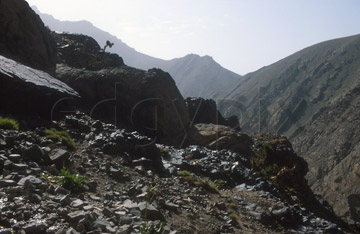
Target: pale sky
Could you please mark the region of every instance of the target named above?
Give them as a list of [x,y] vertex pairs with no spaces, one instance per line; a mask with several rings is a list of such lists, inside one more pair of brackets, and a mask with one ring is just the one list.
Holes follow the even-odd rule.
[[184,56],[190,53],[211,56],[224,67],[242,75],[273,63],[297,51],[316,43],[331,39],[358,34],[360,34],[360,0],[354,0],[27,0],[31,6],[35,4],[41,12],[53,15],[56,19],[73,21],[84,20],[92,22],[95,26],[114,35],[138,51],[152,56],[164,59],[170,59]]

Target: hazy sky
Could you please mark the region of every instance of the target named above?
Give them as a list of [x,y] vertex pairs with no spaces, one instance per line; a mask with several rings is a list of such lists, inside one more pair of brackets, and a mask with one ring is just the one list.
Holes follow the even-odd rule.
[[360,0],[355,0],[27,0],[30,5],[36,5],[41,12],[49,14],[60,20],[88,20],[98,27],[115,35],[129,45],[139,51],[152,56],[165,59],[180,57],[190,53],[212,56],[215,60],[225,67],[240,74],[245,74],[277,61],[301,49],[325,40],[357,34],[360,34]]

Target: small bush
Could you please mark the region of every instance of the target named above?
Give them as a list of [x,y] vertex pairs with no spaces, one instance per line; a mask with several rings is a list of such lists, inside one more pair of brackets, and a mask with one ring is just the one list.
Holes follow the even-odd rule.
[[160,234],[164,233],[164,230],[165,224],[166,223],[162,222],[157,225],[156,224],[143,222],[141,225],[140,232],[142,234]]
[[47,129],[45,130],[46,136],[47,138],[52,140],[55,141],[60,142],[60,141],[66,145],[69,149],[75,149],[75,143],[73,140],[66,131],[59,131],[53,128],[51,129]]
[[19,130],[19,125],[17,121],[13,119],[8,118],[4,118],[0,117],[0,129],[18,130]]
[[216,184],[210,182],[208,178],[204,178],[206,179],[201,179],[197,180],[196,184],[203,188],[209,192],[213,193],[217,193],[217,194],[221,192],[219,190],[216,185]]
[[169,149],[165,148],[160,148],[160,152],[162,157],[167,157],[171,154],[170,153]]
[[183,170],[184,171],[179,171],[178,170],[177,175],[182,176],[191,176],[191,173],[189,171]]
[[73,192],[76,192],[80,190],[83,186],[87,180],[87,178],[83,176],[79,176],[78,174],[72,174],[64,167],[63,167],[59,174],[58,184],[62,185],[64,188],[68,189]]
[[229,213],[229,219],[233,221],[237,221],[236,222],[238,221],[238,217],[235,213],[231,213],[230,215]]

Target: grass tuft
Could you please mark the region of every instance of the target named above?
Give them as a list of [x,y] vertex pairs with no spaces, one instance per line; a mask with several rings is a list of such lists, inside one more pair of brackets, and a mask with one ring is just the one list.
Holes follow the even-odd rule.
[[47,138],[52,140],[55,141],[60,142],[60,141],[66,145],[69,149],[75,149],[75,143],[68,133],[65,131],[59,131],[53,128],[51,129],[47,129],[45,130],[46,136]]
[[0,129],[17,130],[19,130],[19,125],[17,121],[13,119],[9,118],[4,118],[0,117]]

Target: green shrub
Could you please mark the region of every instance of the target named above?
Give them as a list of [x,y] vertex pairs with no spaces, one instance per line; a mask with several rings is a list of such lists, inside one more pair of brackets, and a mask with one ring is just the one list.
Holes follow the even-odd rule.
[[18,130],[19,130],[19,125],[17,121],[13,119],[8,118],[4,118],[0,117],[0,129]]
[[160,222],[158,225],[151,223],[144,222],[141,224],[140,233],[143,234],[160,234],[164,233],[165,222]]
[[188,171],[184,170],[183,171],[179,171],[178,170],[177,175],[182,176],[189,176],[192,174]]
[[51,129],[47,129],[45,130],[46,136],[47,138],[52,140],[55,141],[60,142],[60,141],[66,145],[69,149],[75,149],[75,143],[73,140],[66,131],[59,131],[53,128]]
[[210,182],[208,177],[204,179],[200,179],[196,181],[196,184],[201,187],[205,189],[207,191],[212,193],[216,193],[218,194],[220,192],[216,185],[216,184]]
[[169,149],[165,148],[160,148],[160,152],[162,157],[168,157],[170,154]]
[[236,222],[238,221],[238,217],[235,213],[231,213],[230,215],[229,213],[229,219],[233,221],[237,221]]
[[58,180],[58,184],[62,185],[64,188],[68,189],[73,192],[76,192],[80,190],[83,186],[87,180],[87,178],[83,176],[79,176],[78,174],[71,174],[67,168],[63,167],[59,174]]

